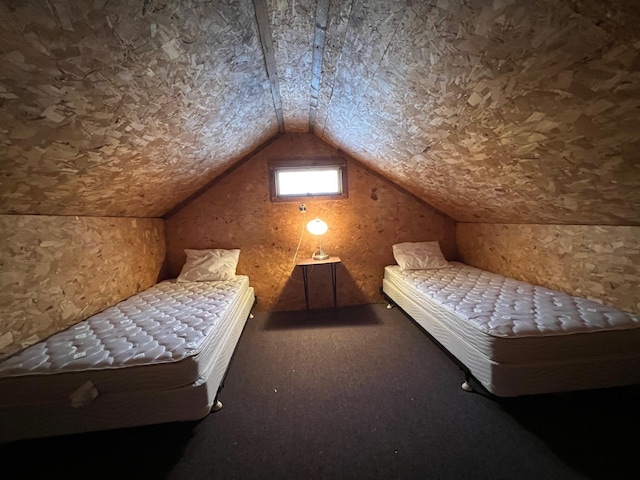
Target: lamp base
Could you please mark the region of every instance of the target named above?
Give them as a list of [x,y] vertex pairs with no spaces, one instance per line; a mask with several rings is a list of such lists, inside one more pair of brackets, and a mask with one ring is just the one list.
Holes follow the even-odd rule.
[[327,260],[329,257],[329,255],[325,253],[322,249],[319,250],[314,252],[312,256],[312,259],[317,261],[320,260]]

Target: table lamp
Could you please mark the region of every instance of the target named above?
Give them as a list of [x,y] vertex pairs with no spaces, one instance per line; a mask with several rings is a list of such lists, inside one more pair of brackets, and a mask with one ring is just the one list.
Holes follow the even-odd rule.
[[310,233],[319,237],[319,249],[314,252],[312,256],[313,260],[325,260],[329,258],[329,255],[325,253],[322,249],[322,235],[326,233],[328,229],[327,224],[319,218],[314,219],[307,224],[307,229]]

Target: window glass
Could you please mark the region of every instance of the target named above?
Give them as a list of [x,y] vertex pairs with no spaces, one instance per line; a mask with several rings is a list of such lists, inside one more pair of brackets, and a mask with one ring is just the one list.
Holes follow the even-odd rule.
[[329,199],[340,199],[347,198],[347,176],[346,161],[339,158],[331,158],[329,159],[306,159],[272,160],[269,165],[269,173],[271,200],[275,202],[297,201],[310,198]]
[[323,195],[336,195],[341,193],[341,176],[340,167],[326,168],[318,168],[311,167],[304,169],[281,169],[276,171],[276,187],[278,196]]

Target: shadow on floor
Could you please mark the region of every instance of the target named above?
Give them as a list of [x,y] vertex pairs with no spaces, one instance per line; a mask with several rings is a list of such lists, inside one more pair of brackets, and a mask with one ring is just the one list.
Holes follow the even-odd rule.
[[0,455],[4,479],[57,478],[73,479],[78,478],[104,479],[113,478],[165,478],[167,473],[179,462],[192,437],[194,429],[198,422],[176,422],[164,424],[122,429],[26,440],[0,445]]
[[511,399],[496,399],[498,405],[511,416],[526,430],[537,436],[560,458],[590,478],[640,478],[637,469],[638,444],[640,440],[638,428],[640,424],[640,412],[637,407],[640,403],[640,386],[634,386],[530,396]]
[[264,330],[299,329],[310,328],[338,327],[371,326],[379,325],[383,322],[378,318],[377,313],[370,305],[362,305],[360,306],[320,309],[316,309],[297,311],[271,312],[258,313],[257,315],[265,315],[263,327]]

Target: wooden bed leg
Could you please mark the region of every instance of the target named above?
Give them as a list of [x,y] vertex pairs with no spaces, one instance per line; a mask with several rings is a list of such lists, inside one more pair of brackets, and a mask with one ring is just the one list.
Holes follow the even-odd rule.
[[249,316],[250,319],[253,319],[254,318],[254,314],[252,313],[250,313]]
[[213,412],[217,412],[222,409],[223,405],[221,401],[217,399],[216,400],[211,410]]
[[392,309],[394,306],[390,303],[388,303],[386,307],[388,309]]

